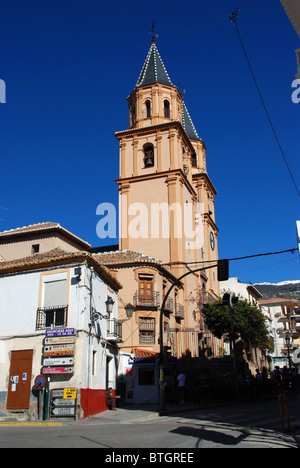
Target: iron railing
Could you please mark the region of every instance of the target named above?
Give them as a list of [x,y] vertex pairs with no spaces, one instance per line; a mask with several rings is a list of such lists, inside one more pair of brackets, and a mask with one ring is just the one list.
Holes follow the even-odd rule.
[[115,319],[110,319],[112,320],[107,320],[107,339],[109,340],[111,339],[122,340],[122,323]]
[[67,326],[68,306],[53,306],[51,307],[45,307],[37,309],[37,315],[36,328],[37,330],[44,329],[50,329],[54,327],[57,328],[63,328]]
[[135,294],[133,300],[135,308],[136,307],[146,307],[155,308],[159,307],[159,296],[160,298],[159,292],[153,291],[149,292],[151,293],[145,294],[144,292],[142,293],[138,290]]
[[184,318],[184,306],[178,303],[176,304],[175,317],[175,318],[179,320],[183,320]]
[[217,299],[208,292],[199,291],[199,301],[200,305],[213,303],[216,302]]
[[165,312],[168,314],[173,313],[174,311],[174,303],[173,299],[169,297],[168,299],[167,297],[167,300],[165,304],[164,311]]

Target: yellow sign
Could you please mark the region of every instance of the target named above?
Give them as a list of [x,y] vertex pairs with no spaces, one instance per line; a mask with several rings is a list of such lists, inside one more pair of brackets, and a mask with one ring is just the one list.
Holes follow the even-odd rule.
[[77,391],[77,389],[75,388],[65,388],[64,390],[63,399],[68,399],[66,400],[72,399],[76,399]]

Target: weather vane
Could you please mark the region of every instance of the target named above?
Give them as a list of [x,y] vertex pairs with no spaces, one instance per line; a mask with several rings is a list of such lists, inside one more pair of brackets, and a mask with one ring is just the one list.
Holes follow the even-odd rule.
[[159,36],[156,34],[155,33],[155,21],[153,21],[152,26],[152,32],[149,34],[152,34],[152,43],[155,43],[156,42],[156,38]]

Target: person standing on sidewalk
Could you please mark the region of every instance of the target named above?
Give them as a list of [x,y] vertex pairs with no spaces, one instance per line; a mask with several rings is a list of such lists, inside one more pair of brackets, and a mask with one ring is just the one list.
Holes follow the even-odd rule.
[[186,376],[184,373],[180,373],[177,378],[178,385],[179,389],[180,399],[180,404],[184,404],[185,402],[185,396],[186,380]]

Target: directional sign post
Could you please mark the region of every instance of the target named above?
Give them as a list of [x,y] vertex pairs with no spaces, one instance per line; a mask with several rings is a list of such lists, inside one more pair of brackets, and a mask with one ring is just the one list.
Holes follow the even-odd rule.
[[[50,408],[50,417],[54,417],[71,416],[76,418],[76,393],[72,392],[68,394],[68,403],[64,405],[58,405],[58,401],[65,400],[63,389],[53,389],[50,391],[50,385],[51,375],[55,376],[55,381],[60,380],[64,380],[64,376],[70,375],[74,374],[76,333],[75,328],[58,328],[56,329],[46,330],[45,335],[42,359],[42,379],[37,379],[37,383],[40,388],[44,384],[44,420],[48,420]],[[60,398],[56,397],[59,392]],[[58,379],[61,374],[62,379]],[[49,405],[49,397],[51,402]]]
[[44,349],[44,356],[65,356],[69,355],[73,356],[74,354],[74,344],[65,344],[61,345],[55,345],[45,346]]
[[64,400],[66,399],[60,398],[54,398],[51,402],[51,406],[55,407],[60,406],[64,407],[75,406],[76,404],[76,399]]
[[44,367],[43,369],[43,373],[46,374],[73,374],[74,372],[74,367]]
[[66,407],[55,407],[51,408],[51,416],[58,417],[76,417],[76,407],[74,406],[70,406]]
[[76,419],[76,406],[77,388],[61,388],[59,389],[53,389],[51,392],[51,407],[50,412],[51,418],[58,418],[62,417],[65,418],[72,417]]
[[56,337],[53,337],[45,338],[45,345],[62,344],[70,344],[75,342],[75,336],[60,336]]
[[43,365],[46,366],[70,366],[74,364],[74,358],[72,357],[66,357],[62,358],[44,358]]

